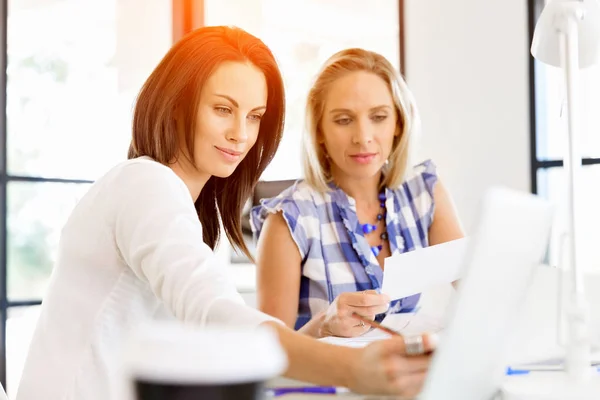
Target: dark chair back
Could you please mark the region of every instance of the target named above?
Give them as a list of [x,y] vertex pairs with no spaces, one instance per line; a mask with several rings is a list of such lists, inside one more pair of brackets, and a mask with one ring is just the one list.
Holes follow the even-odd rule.
[[[256,186],[252,198],[252,207],[259,205],[261,199],[269,198],[277,196],[281,192],[294,184],[297,180],[280,180],[276,181],[259,181]],[[242,216],[242,230],[244,234],[252,235],[249,218],[250,220],[249,211]]]

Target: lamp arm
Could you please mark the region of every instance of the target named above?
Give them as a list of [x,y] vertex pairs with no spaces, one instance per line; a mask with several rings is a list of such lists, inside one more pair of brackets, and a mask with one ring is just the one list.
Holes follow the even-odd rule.
[[582,10],[578,7],[565,4],[565,12],[557,22],[560,32],[561,60],[566,82],[567,102],[568,153],[565,158],[567,177],[568,201],[568,254],[571,279],[571,290],[569,295],[567,311],[568,327],[568,338],[566,364],[566,370],[573,377],[579,379],[585,379],[590,376],[591,349],[589,333],[589,320],[590,310],[584,294],[583,272],[578,245],[579,209],[579,179],[581,171],[581,157],[578,146],[580,123],[578,112],[579,94],[579,77],[578,22],[582,17]]

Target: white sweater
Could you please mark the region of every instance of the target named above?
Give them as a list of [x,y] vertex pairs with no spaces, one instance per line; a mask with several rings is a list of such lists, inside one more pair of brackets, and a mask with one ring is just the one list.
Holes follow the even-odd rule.
[[211,250],[202,240],[202,229],[188,188],[172,170],[148,158],[140,158],[119,164],[95,183],[75,208],[62,231],[57,262],[28,354],[16,400],[107,400],[116,398],[115,376],[118,365],[119,348],[129,330],[147,319],[170,318],[174,316],[181,321],[199,324],[256,325],[273,319],[246,306],[234,286],[224,274],[223,267],[216,263]]

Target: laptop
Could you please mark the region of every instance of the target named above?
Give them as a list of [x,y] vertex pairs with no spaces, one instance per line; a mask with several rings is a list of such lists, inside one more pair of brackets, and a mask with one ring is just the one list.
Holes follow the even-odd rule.
[[450,314],[438,347],[435,353],[419,400],[488,400],[495,396],[505,378],[508,350],[514,329],[529,287],[532,283],[536,266],[542,263],[548,247],[553,218],[553,207],[547,202],[536,196],[503,188],[492,188],[483,197],[477,229],[472,236],[465,254],[464,271],[453,303],[450,307]]

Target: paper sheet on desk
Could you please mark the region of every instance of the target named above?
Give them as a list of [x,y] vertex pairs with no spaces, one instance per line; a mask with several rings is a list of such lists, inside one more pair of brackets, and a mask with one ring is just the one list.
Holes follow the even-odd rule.
[[464,238],[389,257],[385,259],[382,292],[388,295],[393,299],[399,299],[419,293],[435,285],[452,282],[460,278],[462,271],[464,255],[468,244],[468,238]]
[[[400,314],[389,314],[382,322],[383,325],[392,329],[406,336],[409,336],[424,333],[433,333],[440,332],[443,328],[443,324],[442,320],[425,314],[417,313],[402,313]],[[333,344],[351,347],[363,347],[374,341],[386,339],[390,337],[390,335],[378,329],[373,329],[363,335],[354,338],[326,337],[319,340]]]

